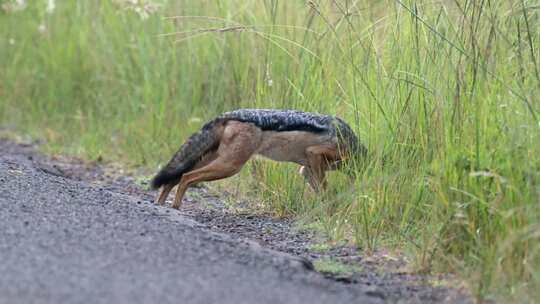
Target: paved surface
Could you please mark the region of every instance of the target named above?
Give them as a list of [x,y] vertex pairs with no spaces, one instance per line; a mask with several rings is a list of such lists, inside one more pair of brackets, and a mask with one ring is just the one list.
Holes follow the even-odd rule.
[[32,163],[21,157],[0,155],[0,303],[7,303],[261,303],[381,303],[381,297],[360,286],[352,286],[325,279],[319,274],[309,269],[309,264],[291,256],[262,248],[252,243],[231,238],[225,235],[214,233],[186,218],[170,215],[165,207],[157,211],[148,202],[49,174],[33,167]]

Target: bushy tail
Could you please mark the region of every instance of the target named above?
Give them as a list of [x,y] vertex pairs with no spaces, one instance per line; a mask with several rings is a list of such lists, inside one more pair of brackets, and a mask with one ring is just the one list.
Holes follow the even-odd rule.
[[162,168],[152,180],[151,185],[152,189],[157,189],[164,185],[176,182],[181,178],[184,173],[190,171],[203,156],[211,151],[216,149],[219,144],[219,140],[220,136],[219,131],[220,120],[214,120],[207,123],[202,129],[190,136],[174,155],[167,165]]

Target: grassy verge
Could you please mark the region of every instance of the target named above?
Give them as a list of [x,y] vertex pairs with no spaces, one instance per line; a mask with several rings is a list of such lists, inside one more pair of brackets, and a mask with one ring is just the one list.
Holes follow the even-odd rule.
[[361,271],[361,269],[357,269],[341,262],[330,259],[320,259],[315,262],[315,270],[325,273],[337,275],[347,275],[352,273]]
[[49,151],[76,154],[92,159],[121,160],[127,164],[155,168],[168,159],[183,139],[216,113],[241,107],[292,108],[340,115],[351,123],[371,152],[353,184],[338,173],[332,173],[330,190],[320,198],[308,192],[293,166],[256,161],[226,185],[240,195],[248,195],[276,214],[299,216],[317,222],[332,238],[353,240],[358,246],[370,251],[382,246],[401,248],[413,255],[419,269],[430,271],[454,271],[467,278],[477,297],[532,301],[540,296],[540,111],[540,22],[538,6],[529,0],[489,1],[415,1],[411,0],[307,1],[59,1],[53,9],[46,9],[46,1],[31,1],[24,8],[10,0],[0,0],[0,124],[45,140]]

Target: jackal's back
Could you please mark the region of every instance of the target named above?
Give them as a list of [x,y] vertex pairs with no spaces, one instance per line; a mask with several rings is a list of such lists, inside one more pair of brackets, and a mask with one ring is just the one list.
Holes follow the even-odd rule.
[[331,127],[332,116],[314,113],[290,110],[256,109],[241,109],[235,111],[223,113],[219,117],[226,120],[233,120],[252,123],[264,131],[270,130],[275,131],[297,131],[322,132],[329,131]]

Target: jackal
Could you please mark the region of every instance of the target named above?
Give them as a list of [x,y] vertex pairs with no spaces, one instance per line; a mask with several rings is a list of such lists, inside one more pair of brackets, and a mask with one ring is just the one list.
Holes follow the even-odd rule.
[[353,158],[365,156],[366,150],[348,124],[338,117],[312,113],[288,110],[252,109],[241,109],[222,114],[205,124],[200,130],[189,137],[172,158],[156,175],[151,182],[152,189],[163,187],[155,202],[162,205],[173,187],[178,184],[175,198],[172,207],[176,209],[180,208],[183,197],[188,187],[200,182],[217,180],[229,177],[239,172],[243,166],[256,153],[272,160],[296,163],[300,165],[300,172],[315,191],[326,186],[325,171],[343,168],[343,161]]

